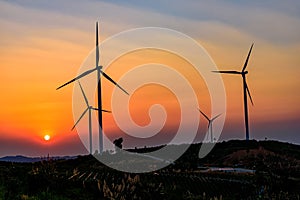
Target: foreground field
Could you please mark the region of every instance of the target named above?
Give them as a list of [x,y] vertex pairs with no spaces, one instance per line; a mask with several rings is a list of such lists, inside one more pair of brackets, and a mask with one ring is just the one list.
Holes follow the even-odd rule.
[[[103,165],[91,156],[83,156],[70,160],[53,160],[49,158],[43,161],[34,163],[22,163],[0,162],[0,199],[120,199],[299,199],[300,177],[300,146],[272,141],[230,141],[218,143],[210,154],[202,160],[197,157],[199,149],[201,144],[193,144],[183,156],[172,165],[154,172],[138,174],[118,172]],[[242,167],[255,170],[255,173],[231,173],[211,171],[204,172],[200,168],[213,166],[224,167]],[[145,152],[152,149],[137,149],[136,151]],[[106,155],[113,160],[114,155]]]

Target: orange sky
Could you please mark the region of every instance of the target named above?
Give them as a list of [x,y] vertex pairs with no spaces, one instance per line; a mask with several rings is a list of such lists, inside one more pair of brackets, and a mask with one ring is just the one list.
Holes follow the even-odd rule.
[[[22,141],[35,144],[41,149],[45,145],[56,147],[66,144],[80,144],[76,131],[69,131],[74,123],[72,111],[72,98],[73,84],[56,92],[56,87],[74,77],[83,61],[94,47],[94,22],[99,18],[104,20],[100,24],[101,41],[121,31],[142,26],[159,26],[178,30],[190,36],[202,45],[208,52],[220,70],[240,70],[243,64],[251,44],[254,40],[255,43],[248,67],[249,73],[247,79],[254,102],[254,107],[249,106],[251,138],[262,139],[266,137],[292,142],[300,143],[300,138],[297,134],[300,129],[298,123],[300,114],[299,69],[300,38],[291,33],[299,30],[299,16],[293,16],[284,10],[278,12],[275,8],[268,13],[261,6],[257,12],[266,12],[266,15],[284,25],[284,29],[279,33],[270,34],[271,31],[276,31],[276,25],[269,24],[265,27],[255,18],[249,16],[242,18],[240,22],[248,22],[258,33],[250,32],[230,17],[230,9],[238,6],[250,13],[255,6],[248,10],[242,5],[227,4],[222,12],[228,21],[222,21],[222,16],[213,16],[211,20],[202,20],[197,17],[190,19],[188,13],[189,9],[196,14],[188,5],[183,11],[183,16],[176,16],[140,5],[140,9],[130,5],[121,5],[103,2],[96,3],[91,2],[84,4],[86,10],[98,5],[99,10],[92,10],[91,14],[76,14],[76,8],[83,6],[79,3],[65,13],[61,10],[46,6],[25,4],[17,2],[1,2],[0,24],[1,28],[0,49],[1,82],[0,87],[2,94],[0,101],[1,108],[0,115],[0,143],[7,141]],[[194,73],[191,67],[183,60],[169,53],[147,50],[143,50],[121,57],[106,72],[117,81],[122,75],[135,66],[153,61],[168,65],[178,70],[189,79],[203,109],[210,115],[210,101],[208,91],[202,78]],[[132,95],[130,102],[130,109],[133,119],[140,125],[145,125],[149,122],[148,109],[153,103],[160,103],[164,105],[169,115],[166,128],[168,130],[178,126],[179,115],[178,104],[174,95],[165,89],[154,85],[141,88]],[[223,80],[226,88],[227,102],[227,113],[225,127],[220,139],[244,138],[242,91],[242,83],[240,77],[232,75],[224,75]],[[108,81],[103,80],[103,107],[109,110],[113,86]],[[112,115],[104,114],[104,128],[106,132],[116,136],[119,129],[114,122]],[[105,12],[102,16],[97,12],[107,8],[120,13],[119,18]],[[61,154],[75,154],[84,152],[83,147],[75,148],[71,151],[65,151]],[[200,129],[198,139],[204,136],[206,122],[201,118],[203,125]],[[8,146],[1,150],[5,154],[14,153]],[[42,138],[48,132],[52,138],[46,143]],[[30,150],[26,154],[35,155]],[[132,12],[138,17],[133,19]],[[60,153],[53,150],[55,155]]]

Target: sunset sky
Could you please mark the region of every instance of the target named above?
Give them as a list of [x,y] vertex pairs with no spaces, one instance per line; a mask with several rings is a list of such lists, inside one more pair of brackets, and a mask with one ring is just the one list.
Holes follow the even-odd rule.
[[[123,31],[135,28],[148,27],[162,27],[176,30],[188,35],[205,48],[220,70],[241,70],[252,42],[255,43],[248,67],[249,73],[247,77],[248,83],[254,102],[254,106],[249,106],[250,138],[261,140],[265,138],[300,144],[300,55],[300,1],[295,1],[204,1],[141,1],[137,0],[131,1],[50,1],[13,0],[11,1],[0,1],[0,84],[1,94],[0,105],[0,156],[11,155],[43,156],[48,155],[75,155],[87,153],[76,132],[70,130],[74,123],[72,108],[72,95],[74,84],[57,91],[58,86],[74,77],[83,62],[95,46],[95,22],[100,21],[100,41]],[[161,104],[165,107],[168,117],[164,128],[159,137],[148,140],[128,138],[119,130],[111,114],[103,114],[104,129],[110,138],[125,137],[124,146],[129,147],[162,144],[169,141],[172,136],[167,134],[178,128],[180,117],[176,97],[168,89],[152,85],[148,85],[136,91],[130,98],[130,110],[133,120],[142,127],[149,123],[148,108],[154,104]],[[223,80],[227,97],[226,101],[227,109],[225,125],[219,140],[245,139],[241,76],[223,75]],[[137,52],[121,58],[106,72],[117,81],[127,71],[138,65],[156,61],[179,69],[190,64],[169,53],[148,50]],[[199,105],[209,116],[211,111],[208,91],[201,77],[194,75],[191,69],[181,71],[188,77],[200,103]],[[113,86],[107,81],[103,79],[103,108],[110,110],[111,97]],[[196,141],[203,139],[208,123],[202,117]],[[87,118],[80,126],[87,128]],[[47,142],[43,139],[47,134],[51,137]],[[94,126],[94,133],[97,138],[97,130]]]

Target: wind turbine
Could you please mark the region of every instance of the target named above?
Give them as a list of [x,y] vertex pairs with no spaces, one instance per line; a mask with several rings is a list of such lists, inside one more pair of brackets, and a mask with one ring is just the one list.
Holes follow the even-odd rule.
[[218,73],[236,74],[241,75],[243,79],[243,88],[244,106],[245,121],[246,135],[246,140],[249,140],[249,132],[248,115],[247,96],[247,92],[250,99],[252,106],[253,104],[253,103],[251,95],[249,89],[247,85],[246,78],[247,73],[248,75],[248,71],[246,71],[246,69],[249,59],[254,43],[253,43],[250,48],[249,52],[243,67],[242,70],[243,71],[212,71]]
[[[73,130],[76,126],[86,113],[88,110],[89,114],[89,136],[90,150],[90,154],[92,154],[92,119],[91,112],[92,110],[96,110],[99,111],[99,109],[97,108],[95,108],[90,105],[89,104],[88,100],[81,85],[79,81],[78,81],[82,94],[85,100],[85,102],[87,106],[87,107],[80,117],[79,118],[74,125],[71,130]],[[101,111],[105,112],[109,112],[110,114],[110,111],[104,110],[102,109]]]
[[[109,76],[103,71],[102,70],[102,66],[99,65],[99,54],[98,35],[98,22],[96,22],[96,61],[95,68],[89,70],[81,74],[73,79],[62,85],[55,90],[57,90],[81,78],[95,71],[97,71],[97,83],[98,97],[97,95],[98,103],[98,109],[101,110],[102,110],[101,84],[101,75],[102,75],[111,82],[118,87],[124,92],[129,95],[126,91]],[[98,112],[99,128],[99,153],[102,154],[103,150],[103,131],[102,116],[102,112]]]
[[218,118],[221,114],[220,114],[216,116],[211,119],[204,113],[199,109],[198,109],[201,114],[207,119],[208,123],[208,133],[210,133],[211,138],[211,142],[213,142],[213,121]]

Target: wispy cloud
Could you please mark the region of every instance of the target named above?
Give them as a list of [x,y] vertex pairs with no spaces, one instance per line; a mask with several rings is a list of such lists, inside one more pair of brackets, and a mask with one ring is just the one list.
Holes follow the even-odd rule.
[[233,30],[250,35],[254,38],[265,40],[281,44],[299,42],[300,29],[299,22],[300,15],[296,13],[300,6],[298,1],[284,2],[292,6],[285,6],[280,2],[262,2],[258,1],[244,2],[216,1],[189,1],[185,2],[174,0],[171,5],[168,1],[152,2],[130,1],[84,1],[59,1],[43,2],[19,1],[1,2],[2,11],[0,17],[6,20],[38,26],[43,24],[43,28],[49,28],[66,27],[87,30],[91,21],[100,20],[105,30],[105,34],[112,34],[130,28],[146,26],[158,26],[175,29],[186,33],[194,37],[211,34],[217,39],[221,35],[225,33],[224,28]]

